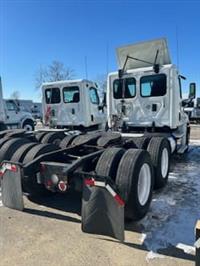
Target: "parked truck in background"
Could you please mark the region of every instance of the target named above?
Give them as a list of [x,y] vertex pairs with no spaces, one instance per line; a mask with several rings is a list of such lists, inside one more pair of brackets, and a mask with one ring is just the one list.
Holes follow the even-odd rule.
[[6,128],[10,129],[17,128],[21,128],[30,131],[34,130],[35,125],[35,121],[32,115],[28,112],[21,109],[19,104],[17,100],[11,99],[3,99],[3,92],[1,78],[0,81],[0,121],[3,126],[4,130]]
[[184,110],[188,115],[190,121],[194,123],[200,124],[200,97],[198,97],[192,101],[188,103],[186,101],[185,105]]
[[[137,221],[143,218],[149,210],[153,194],[153,190],[163,188],[167,183],[170,166],[170,158],[173,153],[184,153],[188,150],[190,129],[188,117],[183,108],[186,101],[182,99],[181,86],[181,80],[185,78],[180,75],[177,68],[171,62],[166,40],[160,39],[123,47],[117,50],[119,70],[108,75],[107,90],[108,132],[100,131],[78,135],[62,135],[62,140],[58,143],[54,132],[35,133],[36,141],[30,140],[30,135],[24,134],[22,139],[8,140],[6,132],[0,143],[1,176],[3,176],[3,204],[12,208],[23,210],[22,188],[30,194],[44,195],[48,192],[58,192],[67,193],[71,188],[82,192],[82,228],[84,232],[108,235],[124,240],[124,218]],[[60,106],[66,102],[70,116],[68,117],[67,124],[79,121],[82,126],[89,126],[94,121],[92,109],[87,109],[91,103],[95,105],[95,111],[98,112],[96,89],[86,81],[81,81],[82,89],[78,82],[74,84],[69,81],[66,85],[61,83],[47,84],[43,87],[43,96],[45,100],[45,119],[57,127],[61,125],[60,121],[66,121],[65,112],[58,115]],[[196,90],[196,84],[190,86],[189,98],[186,102],[190,102],[195,98]],[[83,95],[83,103],[87,112],[85,125],[83,122],[84,110],[76,104],[80,102]]]
[[79,80],[70,80],[54,82],[46,83],[42,84],[42,91],[43,97],[42,101],[43,109],[43,120],[45,125],[55,128],[76,129],[81,130],[93,130],[102,129],[103,124],[105,124],[105,115],[101,106],[96,83],[88,80],[81,79]]

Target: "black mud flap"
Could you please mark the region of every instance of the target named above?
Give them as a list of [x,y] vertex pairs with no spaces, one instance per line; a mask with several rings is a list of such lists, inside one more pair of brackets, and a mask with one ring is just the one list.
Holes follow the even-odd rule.
[[21,210],[21,212],[24,208],[23,196],[21,182],[21,170],[20,166],[16,165],[7,164],[3,164],[1,168],[3,171],[1,178],[2,194],[2,202],[4,206],[12,209]]
[[84,185],[83,191],[82,202],[82,231],[87,233],[103,235],[110,236],[124,242],[124,205],[119,203],[116,199],[105,187]]

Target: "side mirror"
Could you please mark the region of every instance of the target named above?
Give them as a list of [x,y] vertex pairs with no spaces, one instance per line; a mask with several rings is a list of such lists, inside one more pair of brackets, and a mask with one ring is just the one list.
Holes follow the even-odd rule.
[[106,106],[106,92],[104,92],[102,103],[103,106]]
[[196,98],[196,83],[190,83],[189,88],[189,99],[193,99]]

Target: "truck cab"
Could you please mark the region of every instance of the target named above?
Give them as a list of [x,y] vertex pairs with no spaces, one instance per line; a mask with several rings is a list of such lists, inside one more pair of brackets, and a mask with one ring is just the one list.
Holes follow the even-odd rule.
[[83,129],[100,129],[105,120],[105,116],[103,111],[100,105],[100,101],[99,97],[96,83],[86,80],[70,80],[45,83],[42,86],[42,91],[43,97],[42,101],[43,109],[43,120],[45,125],[56,128]]
[[130,133],[152,133],[167,134],[172,136],[176,143],[178,139],[181,141],[182,150],[185,150],[188,142],[189,132],[189,120],[187,115],[184,111],[183,104],[181,86],[181,79],[186,79],[180,75],[177,68],[171,61],[167,45],[167,41],[164,38],[155,40],[118,48],[117,53],[119,71],[108,74],[107,91],[107,97],[108,127],[113,130]]
[[6,118],[5,122],[8,128],[22,128],[28,131],[33,131],[34,129],[34,125],[35,121],[31,113],[24,110],[19,105],[17,100],[10,99],[6,99],[5,101],[4,99],[4,108],[6,116]]

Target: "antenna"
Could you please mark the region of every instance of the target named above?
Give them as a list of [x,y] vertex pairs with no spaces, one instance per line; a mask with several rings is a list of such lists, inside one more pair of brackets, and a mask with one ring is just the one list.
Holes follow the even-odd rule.
[[179,70],[179,39],[178,36],[179,38],[178,33],[178,26],[176,26],[176,46],[177,60],[177,67]]
[[88,79],[88,75],[87,62],[87,57],[86,55],[84,59],[85,67],[85,75],[86,79]]
[[106,75],[108,75],[109,69],[109,46],[107,41],[106,50]]

